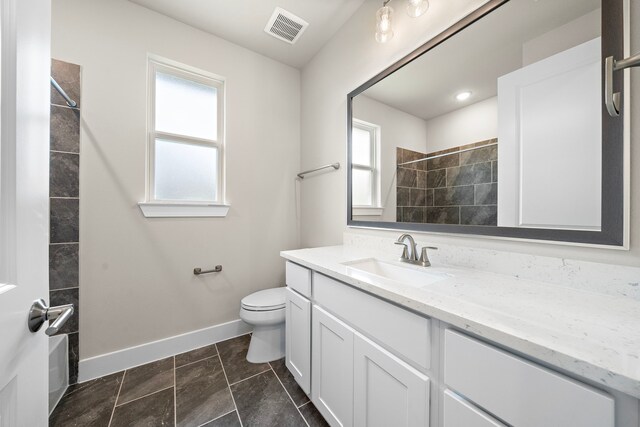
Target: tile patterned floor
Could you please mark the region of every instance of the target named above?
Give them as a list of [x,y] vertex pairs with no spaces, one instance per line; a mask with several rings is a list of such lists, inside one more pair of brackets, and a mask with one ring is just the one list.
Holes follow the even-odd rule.
[[251,364],[245,359],[251,335],[242,336],[83,383],[71,386],[51,416],[49,422],[50,427],[129,427],[136,426],[223,427],[282,426],[319,427],[328,425],[298,385],[285,366],[284,359],[264,364]]

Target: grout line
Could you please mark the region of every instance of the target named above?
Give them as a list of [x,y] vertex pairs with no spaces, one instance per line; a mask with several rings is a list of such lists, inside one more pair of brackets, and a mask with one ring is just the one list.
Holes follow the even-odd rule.
[[75,289],[79,289],[79,286],[70,286],[72,287],[57,288],[53,289],[49,289],[49,292],[53,292],[66,290]]
[[269,368],[265,369],[265,370],[258,373],[250,376],[241,380],[237,381],[229,385],[232,386],[238,384],[247,380],[255,377],[269,371],[270,370],[272,370],[271,366],[269,364]]
[[78,152],[63,151],[59,150],[50,150],[49,149],[50,153],[68,154],[76,155],[80,155],[80,153]]
[[211,420],[207,421],[197,427],[201,427],[204,426],[209,423],[215,421],[232,413],[237,411],[234,409]]
[[220,352],[216,342],[215,346],[218,353],[217,355],[219,359],[223,372],[225,379],[227,383],[227,387],[232,398],[233,403],[238,416],[239,422],[240,422],[240,426],[243,427],[243,424],[241,419],[239,413],[238,407],[236,403],[235,398],[230,388],[229,380],[228,379],[224,365],[220,356]]
[[273,368],[269,362],[269,365],[271,369],[271,370],[285,392],[289,398],[296,410],[300,415],[303,420],[307,426],[308,427],[309,427],[309,425],[307,421],[303,415],[302,414],[299,408],[296,404],[284,385]]
[[307,405],[311,403],[311,401],[309,400],[303,404],[299,406],[298,405],[298,409],[302,408],[302,407]]
[[172,386],[166,387],[164,388],[144,395],[115,406],[118,407],[128,405],[128,404],[147,397],[160,392],[165,391],[173,387],[173,384]]
[[61,107],[79,112],[80,111],[80,107],[70,107],[69,105],[65,104],[66,105],[57,104],[54,102],[50,102],[51,107],[52,106]]
[[123,374],[120,386],[118,389],[118,391],[114,404],[108,425],[109,426],[111,425],[119,397],[124,381],[126,374],[126,369],[123,373]]
[[176,359],[174,355],[173,358],[173,379],[174,385],[173,383],[174,389],[174,426],[177,426],[177,392],[176,371]]
[[210,359],[216,356],[218,356],[217,352],[216,354],[215,354],[211,356],[205,357],[201,359],[183,364],[179,366],[176,365],[175,369],[180,369],[187,366]]
[[49,245],[77,245],[80,243],[76,241],[77,242],[50,242]]
[[48,198],[53,199],[71,200],[79,200],[79,196],[73,197],[61,197],[51,196]]

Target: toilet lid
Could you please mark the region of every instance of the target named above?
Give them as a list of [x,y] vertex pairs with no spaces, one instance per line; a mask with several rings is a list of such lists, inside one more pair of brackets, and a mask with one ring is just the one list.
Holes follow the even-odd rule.
[[264,290],[253,293],[243,298],[241,302],[243,308],[255,311],[263,311],[279,309],[285,307],[285,303],[286,287],[279,287]]

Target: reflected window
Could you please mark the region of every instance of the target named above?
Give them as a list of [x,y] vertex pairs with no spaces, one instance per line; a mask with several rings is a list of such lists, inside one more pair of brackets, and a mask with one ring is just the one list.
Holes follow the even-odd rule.
[[379,149],[380,126],[360,120],[354,119],[352,129],[352,188],[353,206],[360,207],[380,207],[378,151]]

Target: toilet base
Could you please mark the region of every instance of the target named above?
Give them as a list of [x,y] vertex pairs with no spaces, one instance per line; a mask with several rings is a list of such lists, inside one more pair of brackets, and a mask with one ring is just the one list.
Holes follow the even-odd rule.
[[246,359],[252,363],[264,363],[274,361],[285,357],[285,324],[281,323],[274,325],[256,325],[254,327]]

